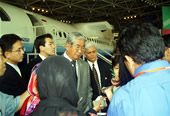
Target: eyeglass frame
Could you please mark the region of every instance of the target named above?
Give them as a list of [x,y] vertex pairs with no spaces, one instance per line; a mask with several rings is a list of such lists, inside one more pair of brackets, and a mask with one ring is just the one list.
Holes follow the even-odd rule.
[[23,51],[23,53],[26,49],[23,47],[21,48],[17,48],[19,49],[12,51],[11,49],[10,52],[18,52],[18,53]]

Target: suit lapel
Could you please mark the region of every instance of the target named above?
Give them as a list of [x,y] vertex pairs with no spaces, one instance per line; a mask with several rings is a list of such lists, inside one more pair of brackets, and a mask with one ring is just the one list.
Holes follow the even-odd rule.
[[99,60],[98,62],[97,60],[100,73],[101,81],[101,85],[103,88],[103,73],[104,75],[103,70],[105,69],[102,68],[102,64]]
[[19,76],[21,79],[21,77],[17,71],[11,66],[8,64],[6,64],[7,68],[9,68],[13,75],[14,73],[18,79]]

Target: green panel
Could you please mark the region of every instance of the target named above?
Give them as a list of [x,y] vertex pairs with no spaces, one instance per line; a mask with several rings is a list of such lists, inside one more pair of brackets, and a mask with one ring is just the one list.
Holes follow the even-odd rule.
[[162,7],[162,11],[163,25],[163,29],[170,29],[170,6],[164,6]]

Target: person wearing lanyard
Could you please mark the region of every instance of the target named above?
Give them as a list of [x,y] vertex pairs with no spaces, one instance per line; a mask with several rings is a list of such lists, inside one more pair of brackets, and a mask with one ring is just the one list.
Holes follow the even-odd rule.
[[109,116],[169,116],[170,114],[170,65],[167,60],[162,60],[165,50],[165,46],[162,38],[160,34],[158,29],[152,25],[148,23],[143,23],[139,24],[135,24],[127,27],[121,31],[117,45],[120,51],[121,55],[125,58],[124,62],[129,71],[134,78],[129,82],[125,85],[119,88],[114,94],[111,101],[107,114]]

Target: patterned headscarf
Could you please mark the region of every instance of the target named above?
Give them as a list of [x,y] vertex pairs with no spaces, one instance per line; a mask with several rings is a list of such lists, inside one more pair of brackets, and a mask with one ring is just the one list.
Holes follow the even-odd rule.
[[29,92],[31,96],[29,97],[26,110],[25,115],[26,116],[33,112],[33,111],[37,106],[38,105],[40,100],[37,88],[37,70],[40,64],[39,62],[38,64],[33,67],[32,72],[28,85],[28,92]]

